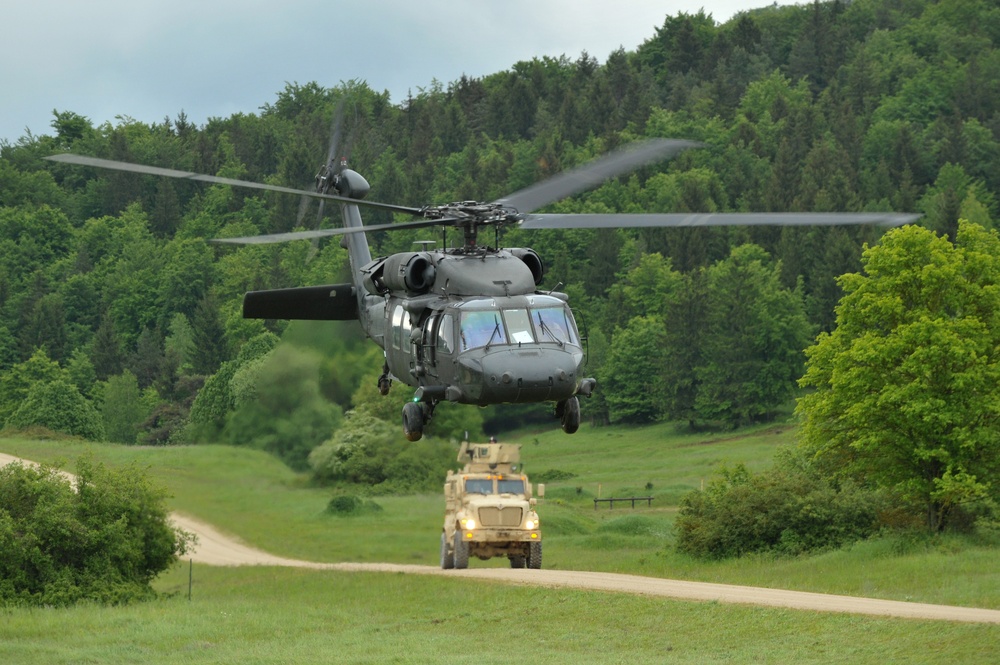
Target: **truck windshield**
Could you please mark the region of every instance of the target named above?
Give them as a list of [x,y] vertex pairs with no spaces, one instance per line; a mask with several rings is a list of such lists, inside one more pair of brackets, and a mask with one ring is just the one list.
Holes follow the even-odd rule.
[[492,494],[493,490],[493,482],[489,479],[467,479],[465,485],[466,493]]
[[497,481],[497,489],[500,494],[508,493],[515,494],[524,494],[524,481],[521,479],[502,479]]

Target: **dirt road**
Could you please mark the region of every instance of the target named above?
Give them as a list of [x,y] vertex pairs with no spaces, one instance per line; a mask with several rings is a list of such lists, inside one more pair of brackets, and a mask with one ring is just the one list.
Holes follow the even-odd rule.
[[[488,568],[445,571],[437,567],[400,564],[320,563],[283,558],[253,548],[203,522],[175,512],[171,517],[178,526],[197,535],[199,541],[193,552],[184,557],[203,564],[221,566],[259,565],[264,566],[284,566],[328,570],[417,574],[493,580],[504,583],[548,587],[567,587],[590,590],[665,597],[685,600],[757,605],[816,611],[837,612],[921,619],[1000,624],[1000,610],[992,610],[905,602],[731,585],[682,581],[620,574],[578,571]],[[0,466],[14,461],[18,458],[0,453]]]

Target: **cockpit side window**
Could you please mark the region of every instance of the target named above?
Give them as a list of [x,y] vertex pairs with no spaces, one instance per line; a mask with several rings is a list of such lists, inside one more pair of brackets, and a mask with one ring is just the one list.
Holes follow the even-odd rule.
[[454,317],[449,314],[445,314],[441,318],[438,328],[436,346],[438,351],[448,354],[452,353],[455,347],[454,338]]
[[462,311],[460,331],[460,350],[464,351],[489,345],[506,344],[507,340],[506,335],[499,311],[494,310]]

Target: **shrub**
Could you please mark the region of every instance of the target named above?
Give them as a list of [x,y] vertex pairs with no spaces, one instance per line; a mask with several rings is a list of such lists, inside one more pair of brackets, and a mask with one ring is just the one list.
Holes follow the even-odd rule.
[[369,499],[365,499],[352,495],[335,495],[328,504],[326,511],[328,514],[341,515],[354,515],[366,513],[376,513],[382,511],[382,507],[374,501]]
[[144,473],[133,465],[113,471],[84,458],[78,461],[76,488],[53,468],[10,464],[0,469],[0,605],[64,606],[83,600],[109,604],[123,603],[153,596],[151,581],[184,554],[193,537],[170,524],[162,490],[152,486]]
[[741,465],[724,471],[702,491],[691,492],[683,499],[676,523],[679,550],[699,557],[720,558],[767,551],[785,554],[795,554],[835,547],[873,535],[879,529],[879,515],[885,500],[879,493],[847,483],[838,487],[804,470],[785,465],[754,475]]

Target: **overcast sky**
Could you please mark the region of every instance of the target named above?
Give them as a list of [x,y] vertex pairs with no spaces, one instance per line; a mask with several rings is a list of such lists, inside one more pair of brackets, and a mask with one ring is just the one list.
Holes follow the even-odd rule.
[[0,139],[15,142],[29,130],[36,135],[51,134],[52,110],[76,112],[98,125],[124,115],[149,124],[183,113],[199,126],[212,117],[227,117],[235,112],[256,113],[263,104],[273,103],[287,82],[316,82],[328,88],[351,79],[363,80],[376,91],[389,90],[393,104],[437,80],[446,85],[465,74],[475,78],[511,68],[514,63],[534,57],[566,55],[575,60],[584,50],[602,63],[619,46],[631,51],[652,36],[667,15],[704,10],[721,24],[741,10],[773,4],[770,0],[332,0],[326,2],[293,0],[7,0],[0,8]]

